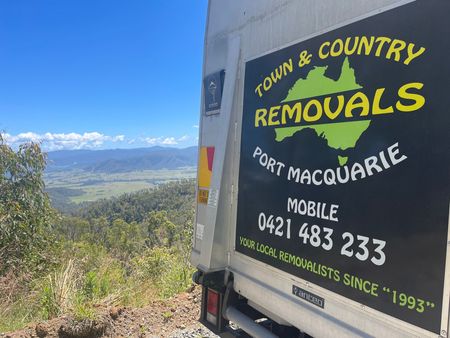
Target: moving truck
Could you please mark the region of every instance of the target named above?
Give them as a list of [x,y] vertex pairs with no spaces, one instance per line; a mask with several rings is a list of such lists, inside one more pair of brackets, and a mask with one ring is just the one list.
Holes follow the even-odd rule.
[[204,50],[196,219],[191,260],[197,271],[193,278],[203,289],[201,322],[225,336],[231,334],[230,322],[253,337],[448,337],[450,290],[449,267],[450,103],[450,0],[243,0],[235,1],[209,0]]

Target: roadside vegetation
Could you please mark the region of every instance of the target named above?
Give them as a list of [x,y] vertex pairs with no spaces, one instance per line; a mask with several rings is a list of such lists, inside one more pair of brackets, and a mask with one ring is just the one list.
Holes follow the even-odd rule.
[[49,198],[44,189],[43,175],[46,163],[46,157],[37,144],[24,144],[17,150],[12,149],[0,138],[0,333],[23,327],[29,323],[52,318],[68,313],[79,319],[95,318],[97,308],[103,306],[143,306],[156,298],[166,298],[185,290],[191,283],[192,268],[188,263],[194,207],[194,181],[190,180],[172,182],[150,189],[84,205],[82,209],[70,215],[60,213],[51,206]]

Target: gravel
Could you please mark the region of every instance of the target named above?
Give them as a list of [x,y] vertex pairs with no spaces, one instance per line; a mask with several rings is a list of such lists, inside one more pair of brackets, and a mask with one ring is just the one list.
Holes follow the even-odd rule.
[[172,333],[168,338],[221,338],[217,335],[216,335],[212,332],[203,326],[199,324],[198,326],[190,327],[182,330],[178,330]]

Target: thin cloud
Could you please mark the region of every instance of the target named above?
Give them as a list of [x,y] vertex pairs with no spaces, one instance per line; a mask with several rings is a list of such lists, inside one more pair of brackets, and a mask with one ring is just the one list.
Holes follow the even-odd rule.
[[3,134],[4,140],[9,144],[14,147],[20,144],[29,142],[40,143],[45,150],[62,150],[85,149],[97,148],[101,146],[106,142],[123,142],[125,139],[125,135],[121,135],[109,136],[95,131],[93,132],[86,132],[82,134],[78,133],[51,133],[49,132],[42,134],[31,132],[20,133],[16,135],[12,135],[7,133]]
[[193,125],[192,127],[196,129],[200,128],[199,127],[199,125]]
[[127,138],[124,134],[112,135],[106,135],[97,131],[81,133],[51,133],[49,132],[41,134],[29,131],[13,135],[4,132],[2,136],[6,143],[16,148],[21,144],[31,142],[40,143],[43,149],[47,151],[62,150],[93,149],[106,148],[112,144],[121,144],[126,146],[134,145],[138,146],[147,145],[156,146],[154,145],[169,146],[185,146],[197,142],[198,137],[186,134],[179,137],[170,136]]
[[162,142],[162,138],[160,137],[144,137],[146,138],[141,139],[145,142],[151,145],[161,144],[160,143]]
[[175,139],[174,137],[168,137],[164,139],[161,143],[161,144],[166,145],[177,145],[178,143]]
[[177,138],[177,137],[144,137],[140,140],[150,145],[159,145],[172,146],[179,145],[183,143],[191,141],[193,137],[189,135],[184,135],[182,136]]

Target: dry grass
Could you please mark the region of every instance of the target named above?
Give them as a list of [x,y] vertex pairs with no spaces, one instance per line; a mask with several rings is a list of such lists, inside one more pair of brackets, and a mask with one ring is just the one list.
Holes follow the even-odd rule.
[[11,270],[0,277],[0,332],[13,330],[21,327],[29,321],[32,316],[34,309],[32,305],[35,301],[36,293],[29,290],[27,286],[30,281],[30,275],[26,273],[18,274],[14,271]]
[[73,259],[69,259],[66,265],[60,270],[48,276],[46,285],[44,287],[42,299],[42,305],[47,317],[50,318],[57,316],[68,311],[72,308],[75,301],[74,296],[76,293],[78,281],[78,275]]

